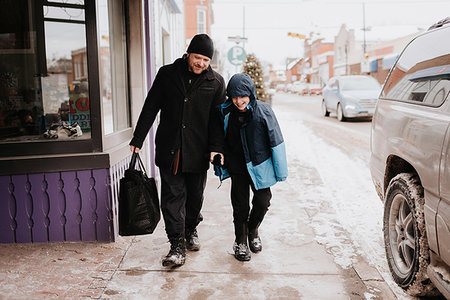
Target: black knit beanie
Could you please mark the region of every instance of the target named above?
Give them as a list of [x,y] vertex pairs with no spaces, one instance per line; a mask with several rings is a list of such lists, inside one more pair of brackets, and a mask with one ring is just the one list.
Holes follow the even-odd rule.
[[212,59],[214,51],[214,47],[212,39],[206,34],[196,34],[192,39],[187,50],[187,53],[195,53],[203,55],[208,57]]

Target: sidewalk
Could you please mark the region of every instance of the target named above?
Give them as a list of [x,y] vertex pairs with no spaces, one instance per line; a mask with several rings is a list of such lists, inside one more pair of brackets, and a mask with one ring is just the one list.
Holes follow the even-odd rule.
[[291,187],[289,181],[277,184],[272,190],[273,194],[272,204],[260,229],[263,251],[253,255],[250,262],[239,262],[233,257],[232,246],[234,239],[231,205],[229,198],[230,180],[225,181],[218,190],[219,181],[209,171],[203,212],[204,220],[197,228],[202,245],[200,252],[188,252],[185,266],[172,270],[161,267],[161,259],[168,251],[169,247],[162,219],[153,235],[133,237],[118,237],[117,242],[108,244],[92,243],[69,243],[0,245],[0,299],[192,299],[379,299],[396,299],[377,271],[362,260],[352,268],[344,270],[337,265],[324,247],[316,242],[314,233],[310,227],[306,211],[295,204],[300,200]]

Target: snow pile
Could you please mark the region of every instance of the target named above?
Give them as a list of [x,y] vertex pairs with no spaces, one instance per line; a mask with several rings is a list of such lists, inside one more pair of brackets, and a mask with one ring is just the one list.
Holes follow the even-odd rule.
[[[382,228],[383,212],[384,208],[373,185],[368,164],[369,162],[362,159],[367,153],[348,154],[322,140],[291,111],[287,107],[279,106],[274,108],[283,133],[287,149],[289,172],[287,183],[295,190],[299,197],[297,204],[304,208],[312,221],[311,225],[315,232],[317,242],[322,243],[333,256],[336,263],[343,268],[349,268],[356,262],[359,255],[364,257],[371,264],[376,267],[384,279],[400,298],[405,299],[411,299],[410,297],[402,298],[400,289],[393,281],[386,260]],[[362,151],[355,148],[355,152]]]
[[[334,256],[337,263],[344,268],[350,267],[355,261],[361,243],[370,251],[373,256],[385,258],[382,237],[382,214],[383,208],[373,186],[367,164],[356,158],[352,159],[340,150],[329,145],[319,138],[307,127],[290,113],[276,110],[282,128],[287,147],[289,166],[289,177],[288,182],[293,183],[294,188],[301,197],[299,204],[305,208],[313,221],[312,225],[317,235],[317,241],[325,245]],[[299,180],[302,184],[296,184]]]

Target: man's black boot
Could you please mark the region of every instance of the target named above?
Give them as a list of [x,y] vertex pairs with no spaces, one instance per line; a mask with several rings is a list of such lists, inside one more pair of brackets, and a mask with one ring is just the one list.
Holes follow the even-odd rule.
[[163,258],[162,265],[165,267],[177,267],[182,265],[185,263],[186,249],[185,244],[185,240],[183,236],[178,236],[169,239],[171,245],[169,253],[168,253],[164,259]]
[[200,242],[198,236],[197,230],[195,229],[191,230],[187,229],[186,232],[185,236],[186,238],[186,249],[190,251],[199,251],[200,249]]
[[247,224],[235,224],[235,231],[236,239],[233,246],[234,255],[237,260],[242,261],[248,261],[251,259],[251,255],[248,246],[247,241],[247,237],[248,233]]

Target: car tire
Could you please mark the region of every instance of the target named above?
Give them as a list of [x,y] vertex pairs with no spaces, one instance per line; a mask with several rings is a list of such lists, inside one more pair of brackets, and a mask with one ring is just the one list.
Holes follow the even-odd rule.
[[401,173],[393,178],[390,182],[385,197],[385,202],[383,224],[383,229],[386,255],[390,271],[395,282],[409,294],[415,296],[429,296],[436,295],[437,291],[427,275],[427,269],[430,259],[424,217],[424,194],[423,189],[417,176],[409,173]]
[[326,100],[322,100],[322,114],[324,117],[328,117],[330,114],[330,113],[327,108],[325,101]]
[[337,119],[342,122],[346,120],[341,103],[338,103],[337,108],[337,112],[336,110],[337,115]]

